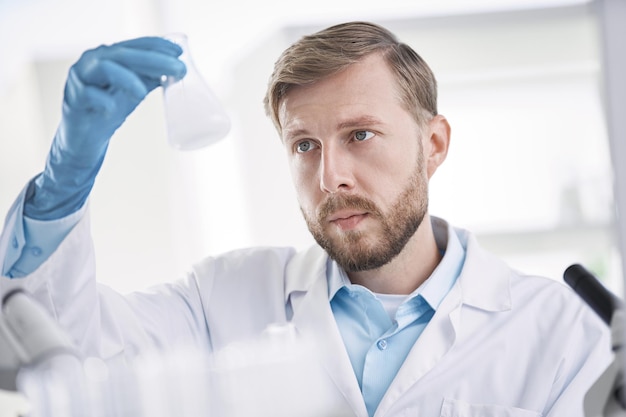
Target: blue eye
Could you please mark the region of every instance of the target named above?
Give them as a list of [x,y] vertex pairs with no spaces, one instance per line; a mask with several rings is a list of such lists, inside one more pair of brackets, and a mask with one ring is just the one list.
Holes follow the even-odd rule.
[[354,134],[354,139],[358,141],[365,141],[373,137],[374,135],[374,133],[369,131],[356,131]]
[[297,150],[297,152],[301,153],[305,153],[313,149],[315,144],[310,141],[301,141],[303,142],[299,142],[296,146]]

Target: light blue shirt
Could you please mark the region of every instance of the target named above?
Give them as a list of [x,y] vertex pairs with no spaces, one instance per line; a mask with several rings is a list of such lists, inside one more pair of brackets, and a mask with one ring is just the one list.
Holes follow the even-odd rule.
[[18,213],[18,218],[16,222],[2,267],[2,276],[13,278],[23,277],[35,271],[54,251],[75,225],[80,221],[86,210],[86,204],[81,209],[67,216],[57,220],[38,220],[25,217],[22,213]]
[[465,251],[456,235],[445,230],[439,230],[439,248],[445,247],[444,256],[432,275],[399,306],[394,319],[390,318],[376,294],[362,286],[351,284],[346,274],[335,262],[329,261],[328,269],[329,297],[332,309],[365,401],[369,416],[373,416],[378,405],[408,354],[411,348],[422,333],[447,293],[452,287],[459,275],[465,259]]

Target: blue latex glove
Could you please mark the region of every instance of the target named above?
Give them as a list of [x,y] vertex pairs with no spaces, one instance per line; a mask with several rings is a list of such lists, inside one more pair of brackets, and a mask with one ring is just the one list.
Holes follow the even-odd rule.
[[64,92],[62,119],[51,146],[44,171],[33,182],[25,200],[24,214],[34,219],[43,220],[59,219],[76,211],[85,203],[103,161],[111,137],[129,115],[150,91],[159,86],[163,75],[181,78],[187,73],[184,63],[177,58],[183,52],[179,46],[165,39],[157,37],[144,37],[86,51],[70,69]]

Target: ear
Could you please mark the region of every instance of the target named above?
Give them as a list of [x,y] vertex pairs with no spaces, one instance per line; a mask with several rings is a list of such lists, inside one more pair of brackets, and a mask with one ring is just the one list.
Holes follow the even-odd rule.
[[430,179],[437,169],[443,162],[446,158],[448,151],[450,141],[451,129],[447,119],[442,115],[437,115],[428,122],[428,130],[429,136],[424,138],[424,153],[426,164],[428,178]]

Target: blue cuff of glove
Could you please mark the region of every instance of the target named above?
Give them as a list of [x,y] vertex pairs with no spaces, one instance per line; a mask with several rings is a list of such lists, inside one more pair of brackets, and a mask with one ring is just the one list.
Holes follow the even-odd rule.
[[4,263],[2,275],[14,278],[23,277],[35,271],[55,250],[76,224],[80,221],[86,210],[86,204],[81,209],[69,215],[56,220],[38,220],[26,217],[22,214],[16,221],[11,241],[7,249],[5,260],[16,259],[12,264]]
[[24,215],[34,219],[47,221],[63,218],[83,208],[94,183],[95,177],[102,162],[102,158],[92,170],[85,170],[69,169],[59,162],[59,156],[51,152],[48,158],[44,172],[37,176],[29,185],[26,192],[24,207]]

